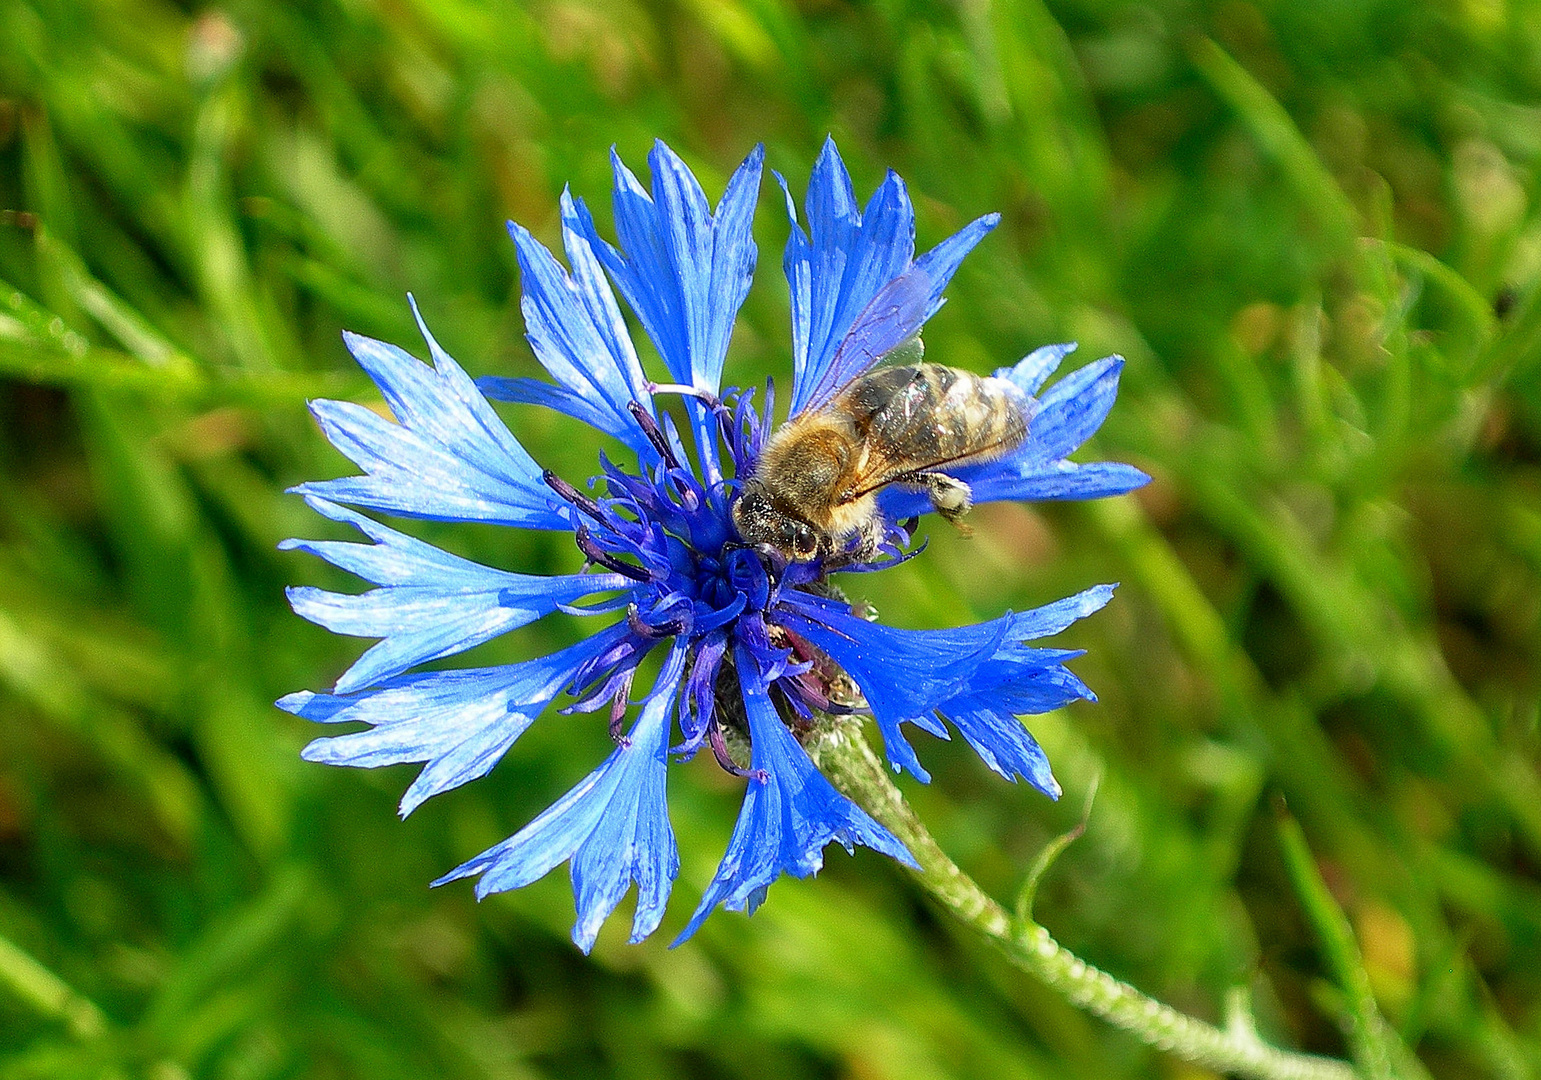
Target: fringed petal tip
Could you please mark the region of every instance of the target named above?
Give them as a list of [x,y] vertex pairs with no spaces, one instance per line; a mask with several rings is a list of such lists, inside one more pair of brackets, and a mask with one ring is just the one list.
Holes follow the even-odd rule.
[[469,376],[447,355],[429,333],[413,305],[433,361],[427,365],[396,346],[345,331],[344,343],[379,389],[396,422],[360,404],[326,399],[311,401],[310,409],[330,442],[364,471],[362,476],[300,484],[292,490],[335,502],[433,520],[493,522],[537,529],[569,528],[567,518],[540,479],[540,469],[492,410]]
[[536,621],[593,593],[623,589],[635,583],[620,575],[583,573],[545,577],[498,570],[467,560],[325,500],[311,498],[311,505],[326,517],[350,524],[365,534],[370,543],[290,540],[284,546],[308,552],[379,587],[357,594],[336,593],[310,587],[292,587],[286,590],[293,610],[302,617],[341,635],[379,639],[337,680],[336,693],[347,694],[363,689],[429,661],[455,655]]
[[788,193],[785,203],[793,223],[783,262],[792,293],[793,379],[791,415],[820,406],[841,387],[915,336],[943,302],[942,294],[964,257],[999,222],[999,215],[987,214],[975,220],[919,258],[914,260],[914,210],[902,180],[891,171],[861,212],[857,210],[849,176],[832,143],[827,141],[811,175],[805,207],[809,224],[806,232],[797,224],[795,204]]
[[757,145],[733,174],[714,214],[699,183],[678,155],[659,139],[648,156],[652,179],[651,192],[643,187],[612,146],[615,218],[619,246],[611,245],[597,235],[590,214],[578,213],[576,223],[646,331],[676,381],[716,394],[720,387],[722,367],[737,312],[747,293],[758,253],[750,227],[763,163],[764,145]]
[[[896,772],[907,771],[923,783],[930,780],[902,729],[911,723],[945,739],[946,731],[935,715],[950,717],[993,769],[1015,772],[1033,782],[1048,768],[1039,749],[1014,716],[1049,711],[1092,692],[1064,666],[1076,653],[1027,647],[1026,642],[1055,634],[1106,604],[1113,594],[1113,585],[1099,585],[1060,601],[1021,613],[1008,613],[990,622],[943,630],[904,630],[888,627],[815,603],[786,603],[783,622],[831,658],[861,689],[882,735],[887,759]],[[1012,727],[1003,726],[1000,716],[1012,717]]]
[[646,439],[627,411],[632,401],[641,404],[651,413],[652,404],[645,377],[611,287],[605,277],[593,245],[581,227],[581,217],[570,193],[564,191],[561,202],[563,239],[570,271],[522,225],[507,223],[521,269],[521,309],[525,319],[527,339],[537,359],[556,382],[552,385],[531,380],[484,377],[476,382],[490,398],[545,405],[571,416],[622,441],[652,462]]
[[687,926],[673,942],[674,947],[691,937],[716,906],[753,913],[771,885],[784,873],[809,878],[823,867],[823,849],[834,841],[850,852],[860,843],[918,869],[918,864],[901,841],[835,788],[817,768],[778,715],[751,650],[740,644],[734,649],[750,732],[752,761],[742,809],[721,864]]
[[310,691],[297,691],[284,696],[275,702],[276,707],[293,715],[304,716],[304,711],[307,705],[316,695]]
[[600,767],[513,836],[435,880],[435,885],[477,874],[476,897],[519,888],[544,876],[563,862],[570,862],[577,917],[573,932],[573,941],[585,953],[591,950],[600,927],[635,883],[638,896],[632,935],[639,940],[657,928],[678,870],[678,856],[667,810],[665,782],[670,717],[686,660],[686,650],[678,638],[624,745],[618,746]]

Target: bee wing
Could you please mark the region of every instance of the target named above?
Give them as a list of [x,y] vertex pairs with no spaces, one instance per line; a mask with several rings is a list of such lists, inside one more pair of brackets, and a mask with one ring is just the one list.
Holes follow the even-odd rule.
[[[1019,444],[1026,429],[1026,401],[1017,401],[1015,387],[1004,387],[1013,397],[1013,407],[1025,410],[1021,425],[990,424],[980,428],[976,422],[959,426],[957,417],[937,411],[947,407],[936,395],[934,380],[938,372],[970,378],[975,383],[991,382],[928,364],[929,376],[921,367],[885,368],[854,384],[842,400],[852,415],[863,414],[864,437],[861,452],[850,473],[850,498],[855,499],[895,482],[913,481],[918,473],[995,456]],[[979,434],[959,438],[960,432],[973,430]]]
[[980,459],[992,458],[1016,445],[1014,441],[1003,440],[996,444],[974,447],[965,453],[938,457],[929,456],[921,457],[898,455],[890,448],[869,443],[865,447],[862,461],[852,474],[852,487],[848,497],[849,502],[895,483],[917,483],[923,486],[923,478],[916,480],[919,474],[957,464],[970,464]]
[[924,358],[925,348],[923,340],[917,333],[883,356],[882,361],[887,364],[892,364],[898,366],[915,366],[920,364]]
[[844,386],[915,336],[923,324],[940,304],[934,297],[932,276],[917,264],[884,286],[856,318],[827,367],[813,381],[795,387],[791,410],[792,416],[825,405]]

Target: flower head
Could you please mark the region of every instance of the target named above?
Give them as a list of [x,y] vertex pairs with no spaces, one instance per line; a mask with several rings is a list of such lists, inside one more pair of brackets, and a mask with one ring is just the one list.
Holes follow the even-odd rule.
[[[584,203],[564,193],[560,204],[566,267],[524,228],[510,224],[521,269],[528,342],[552,380],[468,377],[419,321],[432,366],[391,345],[350,334],[345,343],[385,396],[395,423],[358,404],[318,400],[312,408],[326,435],[364,474],[298,487],[317,512],[358,529],[367,542],[287,541],[373,583],[362,595],[292,588],[295,611],[338,633],[378,639],[326,693],[296,692],[279,705],[312,721],[363,726],[311,742],[306,759],[363,768],[411,761],[424,766],[400,802],[403,816],[432,796],[484,775],[544,711],[605,712],[616,748],[589,776],[513,836],[446,874],[440,882],[476,875],[478,896],[522,886],[569,862],[577,911],[573,939],[585,951],[633,883],[638,893],[631,939],[639,942],[659,926],[679,863],[666,803],[667,762],[708,749],[746,784],[743,808],[722,863],[681,937],[690,935],[716,905],[752,912],[781,873],[815,874],[827,843],[862,844],[913,866],[903,844],[820,775],[800,741],[832,711],[871,712],[893,767],[927,778],[903,730],[910,723],[945,739],[952,723],[993,770],[1058,796],[1047,760],[1019,718],[1093,695],[1064,665],[1077,653],[1028,646],[1106,603],[1112,588],[1101,586],[1046,607],[952,630],[897,630],[858,617],[829,582],[830,572],[877,570],[907,558],[908,533],[896,523],[931,509],[923,494],[896,486],[882,491],[881,536],[799,562],[743,543],[731,510],[770,433],[773,401],[720,385],[729,339],[756,262],[750,224],[762,175],[759,147],[736,171],[715,211],[685,165],[661,142],[650,153],[651,191],[615,159],[616,246],[601,238]],[[792,297],[792,416],[826,405],[839,389],[920,332],[961,260],[997,222],[984,216],[916,259],[913,211],[903,182],[891,172],[862,210],[832,142],[813,168],[803,229],[788,193],[792,229],[784,260]],[[1027,439],[1005,456],[954,470],[978,501],[1087,498],[1126,492],[1147,480],[1129,465],[1065,461],[1099,426],[1115,396],[1121,360],[1099,360],[1038,393],[1071,346],[1047,346],[997,375],[1014,383],[1032,417]],[[583,563],[571,575],[530,575],[469,562],[343,506],[413,517],[571,532]],[[622,444],[616,459],[601,456],[598,483],[583,488],[540,468],[493,410],[488,399],[544,405],[593,426]],[[550,655],[498,667],[413,671],[560,610],[600,621],[592,636]],[[674,380],[667,389],[647,380],[614,293],[634,312]],[[658,403],[664,391],[682,395],[686,433]],[[649,687],[636,684],[643,661],[656,651],[663,660]]]

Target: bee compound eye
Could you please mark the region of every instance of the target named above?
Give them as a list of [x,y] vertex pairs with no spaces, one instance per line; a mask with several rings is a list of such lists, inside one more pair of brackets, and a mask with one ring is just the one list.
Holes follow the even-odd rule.
[[757,492],[747,492],[733,505],[732,514],[734,524],[743,539],[752,542],[764,541],[770,524],[769,506],[767,500]]
[[803,560],[810,559],[817,553],[818,540],[814,531],[807,526],[800,523],[794,527],[791,547],[796,557]]

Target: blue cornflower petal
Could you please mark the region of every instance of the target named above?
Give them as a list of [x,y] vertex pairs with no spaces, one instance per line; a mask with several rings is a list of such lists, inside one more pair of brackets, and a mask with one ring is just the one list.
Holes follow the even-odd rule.
[[937,711],[955,725],[988,766],[1008,779],[1020,777],[1056,800],[1060,792],[1043,751],[1017,717],[1051,711],[1078,699],[1095,700],[1095,695],[1063,663],[1080,655],[1080,651],[1031,648],[1024,641],[1057,634],[1077,620],[1103,607],[1113,595],[1113,585],[1098,585],[1073,596],[1030,611],[1006,616],[1011,625],[1002,647],[968,676],[965,691],[938,706]]
[[1048,461],[1064,458],[1088,439],[1103,423],[1117,395],[1119,377],[1124,366],[1123,357],[1109,356],[1082,367],[1060,380],[1041,396],[1037,413],[1033,417],[1029,438],[1012,456]]
[[[824,602],[784,592],[778,619],[827,655],[859,685],[879,727],[890,763],[924,781],[930,780],[900,728],[910,722],[944,738],[945,731],[933,714],[958,701],[960,710],[1010,706],[1029,699],[1005,698],[1005,689],[1035,671],[1058,664],[1065,655],[1024,647],[1023,641],[1058,633],[1076,620],[1104,605],[1112,594],[1112,586],[1098,586],[1066,599],[1024,613],[1009,613],[989,622],[944,630],[904,630],[869,622]],[[1072,692],[1050,708],[1082,695]],[[997,756],[1011,757],[1011,748],[1002,746]]]
[[336,683],[336,693],[347,694],[431,660],[458,653],[537,620],[592,593],[635,587],[634,581],[619,574],[578,574],[547,577],[496,570],[461,558],[313,495],[306,501],[323,516],[355,526],[374,543],[286,539],[280,549],[306,551],[381,587],[361,594],[341,594],[310,587],[292,587],[287,592],[295,613],[339,634],[383,639],[364,653]]
[[795,382],[803,383],[810,366],[817,371],[826,366],[855,319],[882,287],[910,266],[914,244],[914,214],[904,181],[890,170],[862,212],[857,207],[851,181],[832,139],[827,139],[811,173],[805,202],[809,233],[799,226],[796,205],[784,178],[777,174],[792,226],[784,257],[784,270],[791,288]]
[[1062,663],[1082,654],[1078,651],[1018,648],[1005,658],[982,664],[969,681],[969,691],[940,705],[937,711],[958,728],[988,767],[1010,780],[1020,777],[1055,800],[1062,792],[1040,747],[1018,717],[1047,712],[1079,699],[1095,700],[1095,695]]
[[1021,613],[1009,613],[1004,617],[1010,621],[1008,656],[1017,651],[1027,651],[1019,643],[1060,633],[1077,621],[1099,610],[1107,604],[1112,597],[1116,586],[1112,584],[1099,584],[1066,598]]
[[[1013,452],[998,459],[963,466],[948,472],[971,486],[975,505],[995,501],[1034,501],[1095,498],[1126,493],[1149,482],[1149,476],[1137,468],[1121,463],[1098,462],[1081,465],[1064,460],[1101,427],[1116,396],[1124,358],[1113,355],[1089,364],[1055,383],[1037,402],[1026,441]],[[995,373],[1032,395],[1073,346],[1057,345],[1037,349],[1015,367]],[[890,487],[880,494],[880,507],[894,521],[931,512],[930,500],[922,491]]]
[[[750,228],[765,154],[758,144],[731,177],[714,217],[699,183],[676,154],[660,140],[648,157],[654,187],[650,196],[612,149],[615,179],[614,212],[619,249],[600,238],[588,209],[580,199],[574,203],[574,226],[583,233],[657,348],[673,378],[707,394],[719,393],[722,369],[737,312],[749,289],[758,252]],[[710,488],[722,480],[718,455],[716,418],[702,402],[690,399],[685,405],[694,429],[702,476]]]
[[1020,777],[1052,799],[1058,799],[1062,790],[1054,776],[1046,756],[1037,742],[1015,713],[993,709],[960,707],[953,705],[944,709],[944,714],[958,729],[988,767],[1010,781]]
[[652,415],[652,401],[644,374],[609,283],[605,279],[590,242],[577,227],[579,218],[571,194],[565,190],[561,198],[564,246],[572,269],[570,274],[528,230],[510,221],[507,227],[515,243],[522,276],[522,309],[526,326],[526,336],[538,360],[559,385],[546,384],[526,379],[480,378],[476,384],[493,399],[546,405],[575,417],[623,441],[650,462],[657,456],[626,406],[635,401]]
[[329,441],[365,471],[365,476],[300,484],[292,490],[338,502],[435,520],[495,522],[528,528],[571,529],[568,513],[541,480],[541,470],[503,424],[469,377],[439,346],[418,319],[435,364],[431,368],[394,345],[345,332],[345,344],[381,390],[398,422],[394,425],[363,405],[329,400],[312,401],[311,408]]
[[974,489],[976,503],[1004,501],[1044,501],[1087,500],[1124,494],[1148,484],[1151,478],[1139,468],[1122,463],[1097,462],[1083,465],[1060,461],[1035,467],[1024,465],[1016,474],[1002,469],[982,477]]
[[642,324],[675,380],[714,394],[721,388],[721,373],[736,314],[749,290],[757,255],[750,227],[762,170],[764,146],[757,146],[732,176],[714,217],[705,195],[692,173],[671,149],[658,140],[648,158],[653,180],[651,196],[612,150],[615,178],[614,211],[619,249],[600,238],[581,200],[576,203],[575,227],[581,230]]
[[431,672],[397,678],[368,693],[359,695],[296,693],[279,700],[278,706],[301,717],[327,723],[363,722],[371,729],[313,740],[301,754],[307,760],[337,765],[371,768],[410,762],[427,763],[399,803],[403,818],[427,798],[485,775],[583,666],[627,635],[623,624],[546,657],[499,667]]
[[899,725],[914,722],[936,733],[939,727],[931,716],[938,706],[966,691],[968,675],[998,651],[1011,629],[1011,614],[989,622],[945,630],[902,630],[867,621],[845,612],[807,604],[797,594],[784,594],[779,620],[828,655],[861,689],[879,727],[890,763],[897,769],[906,770],[925,783],[930,775],[920,764]]
[[836,840],[850,853],[858,843],[883,853],[914,869],[920,866],[900,840],[832,786],[815,765],[776,712],[751,652],[740,644],[735,655],[750,731],[752,761],[743,807],[721,864],[688,925],[674,942],[675,946],[692,936],[716,905],[753,914],[770,886],[784,871],[798,877],[812,876],[823,866],[823,848]]
[[1058,368],[1066,356],[1075,351],[1077,343],[1069,342],[1041,346],[1034,350],[1012,367],[998,369],[992,374],[1012,382],[1028,397],[1036,395],[1046,381]]
[[903,182],[891,171],[869,201],[864,214],[857,212],[849,176],[831,140],[827,140],[812,174],[805,206],[809,221],[807,234],[799,225],[794,202],[784,180],[778,175],[792,226],[783,262],[792,297],[794,372],[790,415],[824,404],[838,389],[917,333],[943,303],[942,292],[965,255],[998,223],[999,214],[980,217],[913,263],[914,214]]
[[554,410],[622,440],[644,455],[655,456],[638,427],[628,419],[630,433],[620,425],[606,404],[597,404],[591,397],[567,387],[528,377],[481,376],[474,380],[487,399],[515,404],[534,405]]
[[577,916],[572,939],[586,954],[591,950],[601,925],[635,881],[639,890],[630,941],[639,943],[658,927],[678,868],[678,856],[664,793],[672,706],[688,652],[682,637],[675,645],[625,744],[617,748],[601,766],[512,837],[444,875],[434,885],[478,874],[477,897],[526,886],[570,858]]

